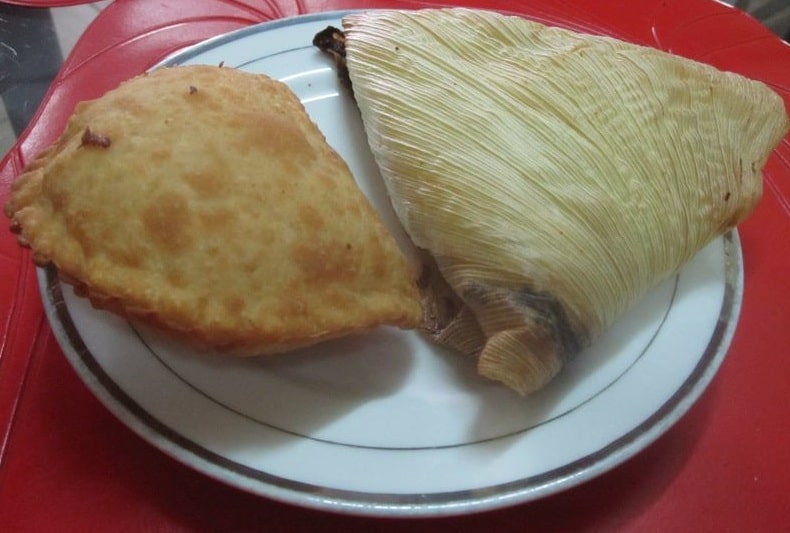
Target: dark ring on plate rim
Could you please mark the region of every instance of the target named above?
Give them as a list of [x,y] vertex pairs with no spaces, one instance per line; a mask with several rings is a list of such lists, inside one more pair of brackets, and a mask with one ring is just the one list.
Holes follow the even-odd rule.
[[[46,313],[54,333],[66,357],[88,387],[107,409],[143,438],[178,461],[187,464],[213,478],[257,494],[293,504],[299,504],[323,510],[377,516],[440,516],[488,510],[538,499],[578,485],[617,466],[657,439],[682,417],[706,389],[726,356],[738,319],[743,289],[742,257],[737,232],[733,230],[723,236],[725,267],[725,290],[718,320],[710,341],[694,369],[671,397],[640,424],[599,450],[560,467],[541,474],[483,488],[422,494],[372,493],[323,487],[277,476],[234,462],[195,443],[159,421],[130,397],[110,378],[87,348],[70,316],[55,269],[50,267],[39,272],[39,281]],[[177,53],[163,61],[159,66],[177,65],[210,49],[245,36],[290,25],[337,19],[352,11],[311,14],[271,21],[219,36]],[[177,453],[186,451],[191,457]]]
[[[42,295],[49,304],[45,309],[54,333],[67,358],[88,387],[112,413],[147,441],[177,460],[187,464],[211,477],[257,494],[293,504],[302,504],[319,509],[358,514],[400,516],[447,515],[473,510],[492,509],[533,500],[570,488],[610,470],[634,455],[667,431],[694,403],[707,387],[724,359],[736,326],[742,292],[742,261],[737,233],[733,231],[723,236],[725,267],[725,290],[719,317],[710,341],[694,369],[668,400],[640,424],[599,450],[558,468],[537,475],[483,488],[423,494],[372,493],[323,487],[270,474],[230,460],[203,447],[162,423],[127,394],[105,371],[88,349],[73,322],[63,296],[62,287],[55,268],[44,268],[40,279]],[[178,451],[186,451],[192,457],[186,457]]]

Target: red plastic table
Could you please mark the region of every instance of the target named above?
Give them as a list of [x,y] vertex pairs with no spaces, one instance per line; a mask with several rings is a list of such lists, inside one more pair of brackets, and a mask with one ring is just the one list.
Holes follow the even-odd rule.
[[[785,139],[767,165],[764,197],[755,214],[740,228],[745,264],[745,294],[740,322],[729,354],[715,380],[695,406],[659,440],[625,464],[577,488],[531,503],[476,515],[439,519],[401,520],[361,518],[299,508],[247,494],[206,477],[165,456],[117,421],[88,391],[65,360],[45,320],[29,254],[17,246],[10,232],[0,232],[0,531],[118,531],[377,530],[477,531],[482,530],[785,531],[790,521],[790,322],[785,311],[790,293],[790,141]],[[361,7],[423,7],[429,4],[417,1],[283,0],[244,0],[188,1],[119,0],[102,11],[69,56],[30,127],[0,164],[0,202],[5,200],[11,182],[31,157],[59,134],[76,101],[96,96],[187,45],[221,33],[266,20],[310,12]],[[790,102],[790,48],[749,17],[713,0],[523,0],[516,5],[503,0],[462,0],[454,3],[520,13],[543,21],[615,36],[694,58],[765,81]]]

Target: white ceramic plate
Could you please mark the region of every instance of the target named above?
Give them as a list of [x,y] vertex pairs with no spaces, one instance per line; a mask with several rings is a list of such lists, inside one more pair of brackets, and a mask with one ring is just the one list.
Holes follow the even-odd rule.
[[[476,376],[473,361],[430,344],[418,334],[384,327],[367,335],[335,341],[282,356],[238,360],[197,354],[94,308],[59,283],[52,271],[41,271],[42,292],[49,318],[65,353],[84,381],[112,412],[151,443],[192,467],[220,480],[267,497],[316,508],[375,515],[436,515],[464,513],[532,500],[578,484],[616,466],[657,438],[691,406],[713,377],[726,353],[737,319],[742,288],[741,256],[737,236],[732,233],[706,247],[680,274],[660,285],[593,347],[571,362],[558,379],[541,392],[526,399]],[[339,84],[332,62],[309,44],[313,35],[328,24],[340,25],[339,13],[326,13],[263,24],[211,40],[169,59],[166,64],[219,64],[267,74],[287,82],[300,97],[328,139],[349,164],[362,189],[402,238],[374,165],[353,100]]]

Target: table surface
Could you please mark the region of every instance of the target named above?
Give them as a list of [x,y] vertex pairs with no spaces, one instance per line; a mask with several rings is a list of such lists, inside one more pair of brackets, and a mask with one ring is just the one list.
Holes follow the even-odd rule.
[[[18,248],[9,232],[0,233],[0,531],[62,531],[100,529],[116,531],[378,530],[487,530],[776,531],[787,527],[790,505],[790,435],[786,405],[790,394],[790,337],[785,308],[790,289],[790,144],[786,138],[766,168],[766,195],[756,213],[740,228],[746,266],[743,314],[727,359],[710,387],[684,417],[655,443],[619,467],[578,487],[533,503],[468,516],[415,520],[373,519],[319,512],[260,498],[214,481],[164,455],[117,421],[91,394],[65,360],[44,317],[29,253]],[[184,46],[256,22],[304,13],[353,7],[421,6],[412,1],[286,0],[255,1],[121,0],[101,3],[103,8],[63,64],[49,10],[2,6],[0,23],[26,24],[20,43],[10,44],[6,25],[0,30],[0,91],[17,141],[0,164],[0,203],[6,198],[10,184],[29,159],[58,135],[75,102],[100,94]],[[707,0],[567,0],[563,2],[523,1],[517,9],[524,14],[590,21],[598,31],[616,33],[638,43],[659,46],[767,81],[790,102],[790,49],[754,20],[726,6]],[[516,9],[504,1],[462,1],[469,6]]]

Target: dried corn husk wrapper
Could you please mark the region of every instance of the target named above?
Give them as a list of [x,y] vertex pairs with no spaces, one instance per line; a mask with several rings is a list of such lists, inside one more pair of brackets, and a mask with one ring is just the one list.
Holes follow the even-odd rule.
[[343,21],[349,73],[371,147],[400,220],[416,245],[430,257],[423,281],[426,327],[436,340],[477,356],[479,373],[525,394],[541,388],[561,369],[564,360],[588,346],[649,289],[681,267],[708,242],[737,225],[752,211],[762,194],[762,169],[772,149],[789,129],[783,101],[763,84],[653,49],[549,27],[520,18],[467,9],[374,12],[347,16]]

